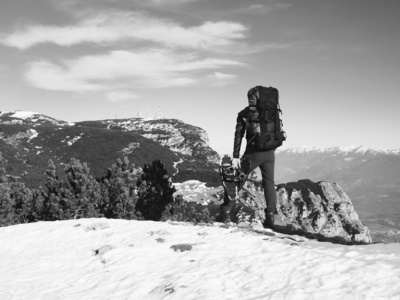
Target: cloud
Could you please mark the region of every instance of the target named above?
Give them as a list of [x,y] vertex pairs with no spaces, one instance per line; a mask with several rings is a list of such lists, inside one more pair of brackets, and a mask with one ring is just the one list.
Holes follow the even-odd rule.
[[213,72],[215,73],[209,75],[210,78],[215,79],[225,80],[229,80],[237,78],[237,76],[233,74],[229,74],[217,72]]
[[150,5],[154,5],[158,6],[163,5],[161,6],[167,5],[171,5],[184,4],[192,2],[201,1],[199,0],[135,0],[137,1],[144,4]]
[[25,74],[25,80],[31,85],[37,88],[58,91],[77,91],[81,92],[88,91],[98,91],[108,89],[103,85],[90,82],[85,74],[76,71],[72,72],[63,67],[44,60],[40,60],[29,64],[27,72]]
[[215,73],[210,74],[207,76],[210,81],[212,85],[217,86],[224,86],[233,82],[237,77],[237,75],[218,72],[213,72]]
[[108,100],[115,103],[118,102],[123,102],[138,98],[139,97],[138,95],[126,90],[118,90],[114,91],[108,92],[106,96]]
[[146,42],[181,48],[200,49],[211,51],[216,48],[226,47],[234,45],[239,40],[244,39],[248,29],[242,24],[235,22],[217,21],[219,22],[206,22],[198,26],[186,27],[174,22],[168,20],[155,18],[141,13],[114,11],[107,11],[99,14],[87,16],[81,16],[84,20],[75,25],[67,26],[55,26],[33,25],[28,27],[3,36],[0,40],[2,44],[24,50],[42,43],[51,43],[63,46],[71,46],[83,43],[110,44],[122,41],[139,42]]
[[111,91],[115,89],[136,88],[142,89],[151,88],[160,88],[191,85],[201,82],[202,72],[229,67],[242,67],[246,64],[234,60],[215,58],[200,58],[194,54],[183,54],[165,50],[154,49],[141,52],[121,51],[113,51],[105,55],[89,56],[84,56],[74,60],[65,60],[61,64],[57,64],[42,60],[29,64],[25,74],[25,80],[32,86],[43,89],[52,90],[81,92],[100,91]]
[[263,4],[252,4],[244,8],[240,9],[234,12],[245,12],[249,13],[262,14],[269,13],[273,11],[286,9],[290,8],[293,4],[294,3],[287,3],[272,1],[267,1],[267,3]]

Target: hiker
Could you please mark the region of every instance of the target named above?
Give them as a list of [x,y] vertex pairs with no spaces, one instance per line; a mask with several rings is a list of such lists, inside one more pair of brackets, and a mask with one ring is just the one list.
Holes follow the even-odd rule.
[[[241,168],[241,161],[249,162],[249,170],[244,170],[248,175],[259,166],[262,176],[262,185],[264,189],[264,194],[266,203],[264,227],[274,229],[274,216],[276,212],[276,195],[274,177],[275,153],[275,149],[281,145],[282,141],[286,139],[286,135],[281,129],[282,123],[279,117],[280,110],[278,100],[278,90],[274,88],[267,88],[260,86],[249,89],[247,94],[249,105],[238,114],[234,139],[234,144],[232,164],[233,168]],[[241,145],[245,132],[246,134],[247,145],[244,153],[242,159],[239,158]],[[234,205],[226,199],[223,205],[230,206]]]

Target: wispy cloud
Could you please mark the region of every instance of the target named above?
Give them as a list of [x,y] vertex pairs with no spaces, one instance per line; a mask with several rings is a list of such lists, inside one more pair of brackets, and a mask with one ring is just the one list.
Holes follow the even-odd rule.
[[149,5],[155,5],[160,6],[182,4],[199,1],[201,0],[135,0],[136,2],[143,3]]
[[106,98],[110,101],[115,103],[119,102],[123,102],[135,99],[139,97],[141,97],[140,96],[128,90],[114,90],[116,91],[111,91],[107,93]]
[[237,78],[237,76],[233,74],[229,74],[218,72],[214,72],[214,73],[209,75],[210,78],[216,79],[229,80]]
[[236,22],[228,22],[224,21],[212,22],[206,22],[198,26],[185,27],[175,22],[168,20],[155,18],[141,13],[114,11],[109,11],[89,16],[85,16],[85,20],[70,26],[55,26],[33,25],[7,35],[3,35],[0,42],[5,45],[22,49],[27,49],[41,43],[51,43],[63,46],[70,46],[83,43],[110,44],[121,41],[142,42],[146,42],[160,44],[164,46],[170,46],[186,48],[210,50],[221,47],[234,45],[236,41],[244,39],[247,29],[244,25]]
[[290,8],[293,4],[291,3],[286,3],[273,0],[269,0],[264,3],[251,4],[242,8],[232,11],[234,13],[244,13],[263,14],[272,12],[278,10],[282,10]]
[[[73,14],[77,21],[68,25],[30,25],[0,37],[0,43],[23,50],[27,50],[39,44],[54,44],[63,47],[73,47],[77,50],[86,49],[83,44],[96,44],[96,52],[103,50],[108,52],[102,54],[81,56],[73,59],[63,59],[59,57],[57,61],[52,61],[46,58],[28,63],[24,74],[25,82],[34,87],[47,90],[78,92],[78,93],[103,91],[110,101],[119,102],[137,97],[136,89],[161,88],[183,86],[198,84],[211,85],[222,85],[231,83],[236,79],[236,75],[230,74],[230,68],[246,67],[244,56],[276,47],[276,45],[256,45],[246,43],[249,29],[240,22],[228,21],[207,21],[194,26],[186,26],[170,19],[154,17],[148,13],[116,10],[88,11]],[[168,0],[174,3],[191,2],[188,0]],[[153,0],[154,5],[159,0]]]
[[233,74],[229,74],[220,72],[215,72],[211,74],[210,73],[207,77],[212,81],[210,81],[212,85],[217,86],[223,86],[229,84],[231,84],[236,78],[237,80],[237,75]]
[[25,74],[26,81],[31,85],[38,88],[50,90],[85,92],[92,91],[113,90],[117,88],[135,88],[139,89],[152,88],[160,88],[178,86],[184,86],[199,83],[202,79],[202,71],[213,70],[229,67],[242,67],[246,64],[234,60],[215,58],[199,58],[194,54],[181,54],[176,52],[164,50],[148,50],[143,52],[113,51],[105,55],[86,56],[73,60],[67,60],[60,64],[55,64],[48,61],[38,61],[30,63]]

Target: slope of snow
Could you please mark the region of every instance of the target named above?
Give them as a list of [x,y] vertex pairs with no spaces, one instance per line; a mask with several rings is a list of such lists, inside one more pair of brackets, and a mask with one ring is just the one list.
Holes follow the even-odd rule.
[[3,123],[8,124],[24,124],[24,121],[28,121],[34,123],[41,123],[37,121],[42,121],[44,120],[49,122],[57,126],[72,126],[75,124],[73,123],[68,123],[64,121],[55,119],[41,114],[36,112],[24,111],[0,111],[0,117],[6,115],[12,118],[17,118],[15,119],[10,121],[6,121]]
[[67,221],[43,222],[0,228],[0,239],[2,243],[0,250],[0,299],[186,299],[361,299],[400,299],[400,244],[357,246],[346,246],[319,242],[296,236],[284,236],[261,228],[258,233],[217,223],[212,226],[194,226],[183,223],[94,219],[80,219]]
[[33,116],[37,115],[39,113],[34,112],[24,111],[16,111],[10,116],[13,117],[22,119],[26,119],[33,118]]

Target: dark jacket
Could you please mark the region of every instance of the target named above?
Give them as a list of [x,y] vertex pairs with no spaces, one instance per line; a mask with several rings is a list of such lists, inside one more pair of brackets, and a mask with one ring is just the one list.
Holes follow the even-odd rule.
[[[234,143],[233,158],[239,158],[240,156],[240,151],[242,140],[246,131],[247,121],[247,120],[249,113],[249,107],[246,107],[246,108],[239,112],[237,117],[236,126],[234,137]],[[249,152],[247,151],[249,147],[246,147],[246,152]],[[245,136],[248,137],[248,135]]]

